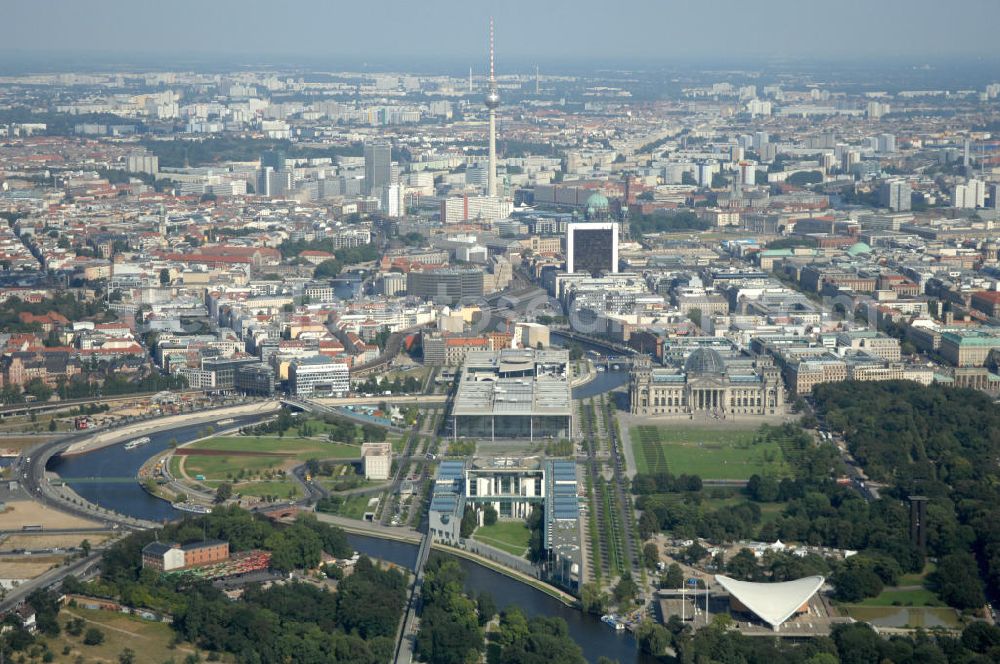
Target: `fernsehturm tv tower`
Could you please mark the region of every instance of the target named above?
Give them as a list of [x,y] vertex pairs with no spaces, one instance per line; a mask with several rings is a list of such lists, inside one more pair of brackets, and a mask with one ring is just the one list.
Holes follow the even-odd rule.
[[489,89],[483,103],[489,111],[489,152],[488,175],[488,196],[497,197],[496,132],[496,109],[501,105],[495,78],[494,63],[494,25],[492,16],[490,20],[489,45]]

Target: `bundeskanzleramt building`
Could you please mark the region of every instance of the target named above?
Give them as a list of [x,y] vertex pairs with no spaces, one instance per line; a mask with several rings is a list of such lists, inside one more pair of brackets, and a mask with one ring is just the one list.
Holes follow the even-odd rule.
[[576,463],[569,460],[542,460],[532,457],[483,457],[469,461],[443,461],[439,466],[434,482],[429,513],[429,534],[433,540],[462,547],[461,522],[466,509],[477,509],[480,525],[486,505],[493,506],[500,520],[526,520],[536,505],[543,506],[542,546],[546,556],[539,566],[546,579],[572,591],[579,590],[581,566],[579,492]]
[[631,413],[635,415],[654,416],[688,416],[700,413],[715,415],[755,415],[760,416],[781,414],[784,410],[784,391],[779,371],[768,359],[760,358],[754,366],[743,368],[730,368],[717,350],[710,348],[698,348],[692,352],[684,362],[683,370],[665,367],[653,367],[648,356],[636,356],[631,374],[630,395]]
[[572,402],[568,371],[569,353],[563,350],[506,349],[498,351],[470,351],[466,357],[452,411],[454,437],[488,440],[507,439],[530,440],[572,438]]

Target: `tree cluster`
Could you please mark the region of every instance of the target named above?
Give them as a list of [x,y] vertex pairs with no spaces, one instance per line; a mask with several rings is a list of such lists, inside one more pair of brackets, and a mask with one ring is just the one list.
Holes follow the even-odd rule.
[[416,639],[415,652],[421,660],[432,664],[465,664],[472,661],[479,661],[485,646],[483,631],[478,616],[478,605],[464,593],[464,573],[455,560],[439,555],[433,555],[426,565],[422,592],[423,606],[419,630]]
[[[986,572],[986,583],[991,593],[1000,590],[1000,462],[1000,412],[988,396],[979,392],[936,385],[924,386],[908,381],[819,384],[814,391],[817,412],[831,429],[842,431],[849,449],[871,478],[889,484],[883,499],[872,503],[869,510],[889,531],[888,536],[862,524],[840,526],[849,541],[858,530],[868,530],[867,539],[893,545],[881,547],[908,569],[919,569],[920,559],[907,539],[908,509],[904,501],[915,494],[927,497],[926,525],[928,554],[947,562],[957,581],[950,584],[943,573],[932,579],[943,599],[959,609],[981,604],[982,585],[976,581],[975,569],[981,566]],[[856,520],[865,518],[864,508],[854,508]],[[978,558],[978,566],[964,555],[971,551]]]

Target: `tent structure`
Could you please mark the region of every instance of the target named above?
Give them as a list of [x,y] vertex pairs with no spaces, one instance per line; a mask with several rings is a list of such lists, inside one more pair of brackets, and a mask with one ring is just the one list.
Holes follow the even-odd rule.
[[810,576],[792,581],[775,583],[761,583],[741,581],[721,575],[716,575],[715,580],[741,605],[777,630],[779,626],[799,611],[816,593],[826,580],[821,576]]

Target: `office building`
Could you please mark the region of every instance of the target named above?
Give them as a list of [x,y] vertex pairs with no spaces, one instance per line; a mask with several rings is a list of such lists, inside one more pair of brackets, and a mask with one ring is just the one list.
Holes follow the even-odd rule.
[[379,294],[387,296],[394,296],[401,293],[405,293],[407,286],[407,275],[399,272],[389,272],[380,274],[376,282],[376,289]]
[[484,293],[484,274],[482,270],[472,269],[445,268],[441,269],[408,272],[406,279],[406,294],[434,301],[437,304],[444,304],[451,305],[459,303],[470,298],[481,298]]
[[911,209],[911,203],[912,191],[909,183],[903,180],[891,180],[881,183],[879,191],[879,205],[894,211],[907,211]]
[[953,191],[952,200],[952,204],[954,208],[970,209],[981,208],[985,207],[986,191],[986,185],[983,181],[974,179],[969,179],[965,185],[956,185]]
[[270,366],[263,364],[251,364],[241,366],[237,368],[234,379],[234,389],[243,394],[259,396],[273,396],[275,387],[274,373]]
[[401,207],[401,186],[396,184],[385,186],[380,189],[380,208],[381,212],[385,217],[396,218],[400,216],[402,212]]
[[720,172],[720,167],[718,163],[714,161],[698,164],[698,185],[702,187],[711,187],[714,176]]
[[141,153],[128,155],[126,162],[126,171],[133,173],[146,173],[155,176],[158,172],[158,158],[156,155]]
[[383,442],[376,443],[364,443],[361,447],[362,462],[364,475],[366,480],[385,480],[389,479],[391,472],[392,452],[391,443]]
[[581,272],[594,275],[618,272],[618,243],[619,231],[617,222],[604,222],[600,223],[570,223],[567,228],[567,245],[566,249],[567,261],[566,271],[570,273]]
[[382,188],[392,184],[392,173],[391,146],[386,143],[380,142],[376,143],[366,143],[364,147],[364,160],[365,172],[363,193],[367,195],[374,195],[379,193]]
[[877,137],[876,146],[877,152],[885,154],[890,154],[896,152],[896,139],[894,134],[883,133]]
[[446,197],[441,203],[440,219],[443,224],[458,223],[469,221],[489,222],[508,218],[513,211],[513,200],[509,198],[485,196]]
[[214,374],[213,384],[215,389],[222,390],[239,389],[236,384],[236,377],[239,369],[249,366],[254,367],[259,366],[260,360],[255,357],[244,357],[240,358],[203,358],[201,369]]
[[276,172],[280,172],[286,170],[286,156],[283,150],[269,150],[261,153],[260,158],[260,168],[263,169],[269,168]]
[[573,437],[572,421],[573,413],[568,375],[569,351],[504,349],[499,351],[470,351],[466,356],[452,411],[454,438],[470,438],[493,441],[500,439],[539,440]]
[[288,368],[289,390],[295,396],[334,396],[341,397],[346,396],[350,389],[349,370],[346,364],[337,361],[327,356],[319,355],[295,359]]

